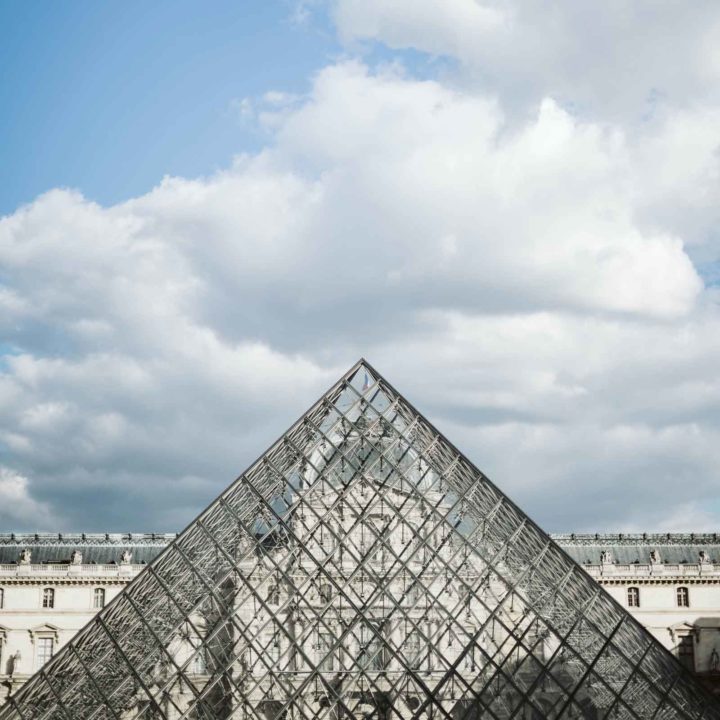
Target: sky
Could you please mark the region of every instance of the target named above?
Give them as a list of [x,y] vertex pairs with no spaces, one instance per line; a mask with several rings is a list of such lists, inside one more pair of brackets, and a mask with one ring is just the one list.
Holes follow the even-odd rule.
[[0,0],[0,531],[178,532],[360,357],[365,357],[535,520],[551,532],[716,532],[720,516],[720,6],[717,2],[520,0],[279,0],[275,2],[169,1],[109,3]]

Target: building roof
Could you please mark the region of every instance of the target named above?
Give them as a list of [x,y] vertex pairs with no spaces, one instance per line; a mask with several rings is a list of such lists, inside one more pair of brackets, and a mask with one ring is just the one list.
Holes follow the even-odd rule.
[[[119,561],[120,556],[126,549],[133,553],[133,563],[142,564],[151,562],[177,535],[172,533],[0,533],[0,564],[10,564],[17,562],[20,552],[26,548],[31,550],[33,564],[70,562],[71,553],[77,549],[83,556],[83,564],[111,564]],[[671,533],[661,534],[574,534],[555,534],[551,536],[573,559],[582,564],[600,564],[600,553],[609,550],[616,564],[650,564],[650,551],[656,550],[661,562],[672,564],[697,564],[699,552],[704,551],[711,562],[720,563],[720,534]]]
[[577,563],[595,565],[600,564],[600,553],[609,550],[614,563],[650,565],[650,554],[654,549],[659,557],[659,562],[671,564],[694,564],[698,562],[700,552],[705,551],[708,561],[720,563],[720,535],[716,534],[675,533],[657,534],[644,533],[639,534],[553,534],[553,538]]
[[128,551],[132,552],[132,563],[137,564],[149,563],[175,538],[177,534],[149,533],[105,533],[5,533],[0,535],[0,564],[11,564],[17,562],[22,551],[28,548],[31,552],[31,563],[37,564],[69,563],[73,552],[78,550],[82,555],[82,564],[109,564],[118,563],[123,552]]

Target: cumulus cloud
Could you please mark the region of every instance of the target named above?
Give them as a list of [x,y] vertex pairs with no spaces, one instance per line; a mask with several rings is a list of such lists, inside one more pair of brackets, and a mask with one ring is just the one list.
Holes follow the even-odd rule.
[[633,3],[609,2],[586,7],[570,0],[496,2],[492,0],[398,0],[389,3],[378,0],[331,0],[330,5],[340,36],[353,48],[360,41],[381,43],[395,49],[413,49],[452,59],[457,71],[444,74],[444,82],[465,92],[497,98],[512,121],[523,123],[547,97],[578,117],[622,128],[630,143],[635,185],[624,190],[635,195],[633,210],[645,227],[663,226],[693,245],[693,256],[702,263],[716,259],[719,249],[717,232],[720,183],[720,60],[720,7],[711,0],[694,3],[691,11],[681,4],[642,1]]
[[[521,115],[511,95],[475,81],[469,71],[483,62],[473,38],[487,38],[489,47],[526,30],[530,9],[457,0],[445,3],[389,4],[340,0],[333,7],[341,34],[458,57],[462,66],[448,77],[421,77],[395,64],[343,59],[318,71],[305,98],[274,89],[242,106],[269,133],[267,147],[206,178],[165,177],[152,192],[103,208],[74,191],[55,189],[0,220],[0,326],[3,340],[0,373],[0,445],[18,509],[2,520],[18,529],[57,529],[52,522],[83,530],[177,530],[227,484],[360,355],[366,355],[507,491],[551,531],[666,530],[709,528],[720,513],[715,479],[718,460],[720,325],[716,291],[701,280],[716,257],[718,126],[706,74],[688,65],[701,104],[677,103],[642,129],[615,113],[580,111],[537,72],[528,76]],[[557,6],[564,29],[581,21],[569,8]],[[559,48],[554,63],[570,62]],[[626,23],[640,23],[632,9]],[[642,100],[640,86],[627,92]]]
[[628,4],[618,0],[589,6],[566,0],[542,3],[531,0],[393,0],[333,0],[331,7],[340,35],[346,40],[376,40],[395,48],[410,48],[455,59],[462,68],[464,81],[501,95],[509,105],[527,107],[549,94],[587,114],[615,119],[645,116],[666,102],[691,107],[711,98],[718,100],[720,17],[717,4],[710,0],[694,3],[691,11],[679,3],[658,4],[649,0]]
[[58,522],[58,518],[52,514],[45,503],[38,502],[31,497],[28,478],[23,476],[9,468],[0,466],[0,522],[7,526],[32,524],[41,527]]

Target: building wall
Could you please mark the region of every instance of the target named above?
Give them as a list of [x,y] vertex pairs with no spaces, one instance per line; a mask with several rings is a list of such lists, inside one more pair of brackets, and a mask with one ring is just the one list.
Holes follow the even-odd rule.
[[[716,534],[699,535],[689,534],[645,535],[559,535],[554,538],[577,562],[670,651],[699,676],[715,691],[720,691],[720,570],[720,543]],[[638,591],[639,607],[630,606],[628,594],[632,587]],[[679,605],[678,588],[687,588],[688,606]]]

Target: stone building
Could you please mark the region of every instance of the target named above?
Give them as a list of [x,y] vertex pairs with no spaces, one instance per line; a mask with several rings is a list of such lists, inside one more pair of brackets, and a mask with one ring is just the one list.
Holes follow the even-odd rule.
[[[172,534],[82,534],[0,534],[0,704],[37,670],[176,537]],[[551,537],[666,647],[687,667],[719,691],[720,687],[720,536],[713,534],[559,534]]]
[[716,691],[720,691],[720,538],[717,534],[645,534],[589,535],[553,535],[556,541],[601,585],[689,669],[701,678]]
[[14,692],[105,605],[112,600],[133,577],[162,550],[176,535],[148,534],[1,534],[0,539],[0,703],[10,694]]

